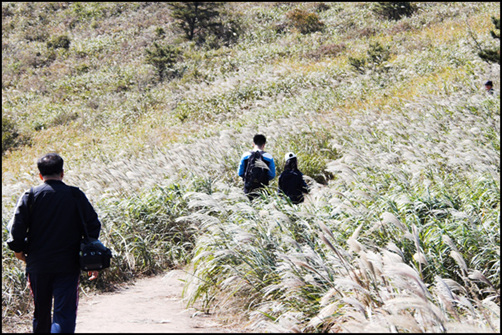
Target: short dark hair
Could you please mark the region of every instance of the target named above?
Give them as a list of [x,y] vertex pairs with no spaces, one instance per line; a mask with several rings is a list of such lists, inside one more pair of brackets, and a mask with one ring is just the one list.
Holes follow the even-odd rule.
[[57,174],[63,172],[63,166],[64,162],[62,157],[55,153],[48,153],[40,158],[37,162],[37,164],[39,171],[42,176],[48,176]]
[[266,137],[264,135],[260,134],[256,134],[253,138],[253,143],[258,146],[261,146],[266,144]]
[[485,87],[486,85],[493,86],[492,81],[488,81],[486,82],[485,83]]

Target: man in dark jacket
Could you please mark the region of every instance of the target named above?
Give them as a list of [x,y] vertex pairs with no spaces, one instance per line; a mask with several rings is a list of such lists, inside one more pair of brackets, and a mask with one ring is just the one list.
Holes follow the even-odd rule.
[[[24,193],[19,199],[13,217],[8,226],[9,236],[7,243],[8,247],[15,252],[15,256],[26,263],[26,275],[34,300],[33,332],[57,332],[74,333],[75,329],[78,300],[78,290],[80,273],[79,260],[80,243],[83,234],[81,221],[77,206],[79,200],[89,236],[98,238],[101,227],[97,214],[83,192],[76,188],[74,194],[71,187],[62,182],[64,174],[63,160],[58,154],[50,153],[38,159],[37,164],[43,184],[39,185]],[[88,275],[92,281],[98,277],[98,271],[90,271]],[[53,320],[51,320],[52,298],[54,298]]]
[[298,204],[304,201],[304,193],[310,193],[307,185],[303,178],[303,174],[298,170],[297,163],[297,159],[294,153],[291,152],[286,154],[285,159],[285,165],[284,170],[279,177],[279,191],[287,195],[291,200],[293,204]]

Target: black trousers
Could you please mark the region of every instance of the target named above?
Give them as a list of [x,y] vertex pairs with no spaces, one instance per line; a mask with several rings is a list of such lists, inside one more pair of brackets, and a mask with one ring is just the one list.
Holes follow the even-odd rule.
[[264,186],[268,186],[266,185],[260,185],[252,188],[248,188],[244,187],[244,192],[250,201],[252,201],[257,198],[261,196],[261,192]]
[[[78,302],[78,294],[80,271],[69,273],[27,273],[28,282],[34,302],[33,333],[74,333],[75,331]],[[51,317],[53,297],[54,299],[54,309],[52,319]]]

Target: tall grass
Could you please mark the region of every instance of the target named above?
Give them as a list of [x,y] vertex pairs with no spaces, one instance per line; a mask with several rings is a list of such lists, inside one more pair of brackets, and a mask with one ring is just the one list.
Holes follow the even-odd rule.
[[[142,50],[155,40],[155,27],[164,27],[166,42],[177,43],[165,5],[158,3],[52,5],[3,3],[3,112],[34,144],[7,153],[2,161],[2,237],[19,194],[38,182],[35,159],[47,151],[58,151],[65,159],[65,182],[81,187],[95,206],[103,225],[101,237],[114,252],[113,265],[94,284],[83,280],[83,290],[112,288],[115,283],[181,266],[192,275],[183,292],[187,303],[206,312],[225,312],[230,322],[233,313],[252,331],[320,331],[500,332],[500,100],[483,93],[481,85],[489,77],[499,86],[499,65],[488,65],[479,60],[468,37],[470,28],[482,43],[490,43],[491,15],[500,10],[499,3],[422,3],[417,14],[395,22],[378,20],[367,3],[329,4],[330,8],[318,13],[325,26],[325,31],[306,35],[290,32],[276,33],[276,26],[295,8],[314,10],[309,3],[235,3],[228,5],[242,13],[245,30],[235,47],[214,49],[183,43],[184,60],[175,65],[180,77],[159,84],[153,71],[142,59]],[[257,132],[267,134],[267,150],[276,158],[277,172],[282,172],[284,153],[294,151],[312,190],[305,203],[297,206],[276,194],[277,178],[259,200],[249,204],[236,173],[239,159]],[[20,264],[3,248],[2,320],[28,314],[30,300]],[[353,71],[347,58],[364,55],[375,41],[388,48],[391,56],[380,70]],[[50,56],[43,48],[43,34],[60,34],[56,23],[72,28],[70,49]],[[53,12],[53,23],[42,28],[33,20]],[[324,46],[343,45],[344,53],[329,53]],[[29,22],[41,29],[39,38],[30,28]],[[34,63],[40,56],[46,65],[33,67]],[[18,40],[29,40],[21,52]]]
[[[305,205],[293,206],[272,193],[245,210],[226,204],[220,193],[217,201],[197,202],[198,212],[178,220],[192,220],[206,230],[197,242],[193,262],[193,281],[185,293],[189,303],[201,302],[199,307],[207,311],[239,300],[238,308],[249,311],[251,329],[275,329],[281,331],[357,331],[375,329],[437,332],[458,330],[465,317],[469,319],[467,327],[473,331],[497,331],[500,299],[499,254],[500,229],[499,152],[487,139],[492,136],[492,121],[499,118],[498,109],[492,109],[492,100],[474,96],[472,100],[426,97],[404,109],[381,114],[368,111],[353,114],[351,123],[343,123],[334,115],[323,117],[325,123],[336,122],[337,138],[331,143],[343,157],[327,163],[327,170],[336,176],[324,187],[316,188]],[[218,210],[214,210],[212,203],[217,203]],[[442,148],[441,156],[436,150]]]

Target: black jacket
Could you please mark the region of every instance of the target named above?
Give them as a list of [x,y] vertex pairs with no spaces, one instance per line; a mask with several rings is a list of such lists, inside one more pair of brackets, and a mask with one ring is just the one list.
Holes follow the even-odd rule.
[[83,231],[81,227],[81,221],[76,202],[80,202],[81,209],[87,228],[90,237],[98,238],[101,226],[97,214],[83,192],[75,187],[77,197],[73,196],[72,188],[61,181],[49,180],[33,188],[32,200],[29,200],[29,191],[25,192],[19,200],[13,217],[8,226],[9,234],[7,244],[10,249],[16,252],[24,251],[26,255],[26,271],[33,273],[54,273],[79,271],[78,257]]
[[309,191],[308,187],[303,178],[303,174],[298,170],[285,170],[279,177],[279,190],[281,191],[289,197],[293,203],[297,204],[303,202],[304,198],[303,193],[308,193]]

